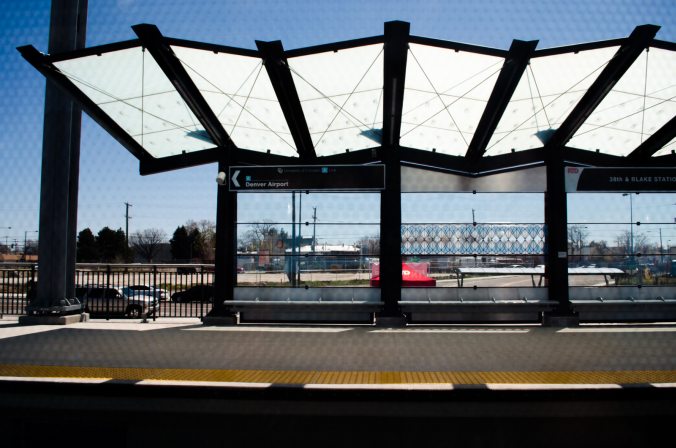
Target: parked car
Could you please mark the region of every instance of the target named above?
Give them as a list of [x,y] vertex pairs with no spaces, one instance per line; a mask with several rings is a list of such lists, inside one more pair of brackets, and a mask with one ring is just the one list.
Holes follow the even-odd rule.
[[130,296],[134,296],[142,294],[154,296],[160,300],[167,300],[167,291],[160,288],[156,288],[152,286],[144,285],[132,285],[125,288],[129,290],[124,293]]
[[151,295],[140,294],[131,297],[125,294],[123,288],[102,286],[98,285],[86,285],[82,286],[76,286],[76,296],[84,306],[84,311],[94,315],[121,315],[134,318],[151,316],[156,313],[159,307],[159,303],[158,299]]
[[213,285],[196,285],[185,290],[174,293],[171,297],[172,302],[182,302],[203,301],[213,302],[215,294],[215,290]]

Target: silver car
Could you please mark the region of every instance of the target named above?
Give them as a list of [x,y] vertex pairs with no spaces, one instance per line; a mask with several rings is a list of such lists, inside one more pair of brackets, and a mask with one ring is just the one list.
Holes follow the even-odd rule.
[[134,318],[151,316],[156,313],[159,307],[159,300],[153,296],[144,294],[130,295],[126,294],[124,288],[95,285],[76,286],[76,296],[84,305],[85,311],[95,315],[121,315]]

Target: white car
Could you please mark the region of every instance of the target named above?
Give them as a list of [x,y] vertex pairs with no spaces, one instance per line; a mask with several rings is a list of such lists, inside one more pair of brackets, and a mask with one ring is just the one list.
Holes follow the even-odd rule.
[[132,285],[122,289],[124,289],[126,294],[131,297],[139,295],[148,295],[156,297],[158,299],[163,301],[167,299],[168,295],[166,290],[147,285]]

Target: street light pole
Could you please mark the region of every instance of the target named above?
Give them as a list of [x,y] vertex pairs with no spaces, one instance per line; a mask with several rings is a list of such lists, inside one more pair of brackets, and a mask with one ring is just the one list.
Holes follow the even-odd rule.
[[297,286],[300,286],[301,280],[301,267],[302,245],[302,227],[301,229],[302,223],[302,192],[299,192],[299,204],[298,227],[298,237],[299,241],[298,246],[298,258],[297,279],[297,283],[296,281]]
[[634,254],[633,231],[633,201],[632,194],[630,193],[624,193],[621,195],[625,196],[629,196],[630,202],[630,255],[632,263],[633,263],[634,259]]
[[38,230],[34,230],[36,231],[25,231],[24,234],[24,261],[26,261],[27,251],[27,233],[31,232],[36,233],[38,233]]

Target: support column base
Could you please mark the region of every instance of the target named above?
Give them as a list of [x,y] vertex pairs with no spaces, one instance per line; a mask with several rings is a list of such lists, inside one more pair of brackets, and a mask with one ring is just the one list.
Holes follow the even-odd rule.
[[232,315],[208,315],[204,316],[201,320],[204,325],[219,326],[234,326],[239,324],[239,314],[234,314]]
[[406,315],[402,314],[401,315],[389,316],[383,316],[375,315],[375,326],[378,327],[401,328],[406,327],[407,323]]
[[543,318],[543,327],[556,327],[560,328],[571,327],[578,327],[580,323],[579,316],[576,314],[566,314],[544,313]]
[[67,325],[81,322],[85,322],[89,320],[89,313],[79,313],[81,314],[59,315],[27,315],[19,317],[19,325]]

